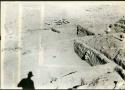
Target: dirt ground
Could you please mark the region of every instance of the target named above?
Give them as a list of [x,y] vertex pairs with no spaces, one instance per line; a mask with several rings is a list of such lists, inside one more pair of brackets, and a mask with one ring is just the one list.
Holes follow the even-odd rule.
[[[2,12],[7,11],[2,14],[3,20],[1,32],[2,38],[1,42],[2,42],[1,52],[2,58],[2,81],[3,79],[2,86],[4,88],[16,88],[17,84],[22,78],[26,77],[28,72],[32,71],[34,75],[33,79],[35,84],[35,87],[39,89],[44,88],[56,89],[54,88],[63,89],[67,89],[77,85],[81,84],[81,77],[86,80],[82,80],[84,85],[85,82],[87,86],[82,86],[78,88],[106,88],[107,84],[103,86],[103,83],[100,79],[99,84],[94,87],[87,84],[89,83],[91,84],[96,78],[101,77],[106,77],[108,80],[109,89],[112,89],[114,86],[113,82],[116,78],[120,82],[124,82],[117,74],[117,73],[112,71],[115,66],[112,64],[108,64],[104,67],[100,65],[96,67],[92,67],[86,62],[81,59],[74,51],[74,39],[78,38],[76,28],[78,24],[93,32],[100,33],[104,33],[108,25],[113,23],[120,19],[121,17],[125,15],[125,7],[124,3],[108,2],[102,3],[104,2],[93,2],[93,5],[89,2],[54,2],[50,3],[44,2],[46,3],[40,2],[42,3],[22,3],[22,7],[18,4],[14,3],[3,3]],[[73,74],[63,77],[65,75],[72,72],[74,72]],[[108,71],[113,72],[107,74]],[[105,78],[104,79],[105,82]]]

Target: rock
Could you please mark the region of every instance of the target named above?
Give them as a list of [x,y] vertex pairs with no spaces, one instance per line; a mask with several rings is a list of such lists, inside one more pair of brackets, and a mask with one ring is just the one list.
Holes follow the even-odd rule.
[[52,25],[49,23],[45,23],[45,25]]
[[62,25],[63,24],[61,20],[59,20],[55,22],[57,26],[58,25]]
[[109,31],[109,29],[106,30],[106,33],[109,32],[107,33],[121,33],[119,32],[125,33],[125,19],[123,18],[119,19],[116,23],[110,25],[113,27],[110,27],[110,28],[110,32],[107,31]]
[[125,89],[125,82],[124,81],[122,82],[118,82],[118,83],[115,88],[116,89]]
[[65,24],[71,23],[66,19],[62,19],[62,22]]
[[91,32],[88,30],[84,28],[79,25],[77,25],[77,35],[80,36],[81,36],[94,35],[96,34],[92,32]]
[[61,32],[53,28],[50,29],[54,32],[60,33]]
[[53,20],[56,22],[53,22],[57,24],[55,25],[61,25],[71,23],[66,19],[62,19],[60,20]]

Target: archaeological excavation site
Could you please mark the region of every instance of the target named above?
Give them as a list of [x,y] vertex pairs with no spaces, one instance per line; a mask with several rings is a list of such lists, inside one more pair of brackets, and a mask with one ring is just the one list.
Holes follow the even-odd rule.
[[[111,25],[112,26],[108,32],[107,34],[107,32],[108,28],[105,32],[106,32],[105,34],[99,33],[101,34],[96,34],[96,32],[90,32],[90,31],[85,29],[81,26],[78,26],[77,29],[79,38],[75,39],[74,42],[74,50],[77,55],[83,60],[87,62],[90,66],[92,66],[98,70],[99,69],[98,67],[102,66],[103,68],[99,70],[101,70],[105,73],[97,77],[88,83],[77,88],[81,89],[85,89],[87,88],[94,89],[92,88],[96,89],[107,88],[107,89],[110,87],[110,89],[125,89],[125,69],[125,48],[122,47],[124,47],[125,39],[124,40],[125,34],[124,36],[125,30],[125,18],[123,18],[119,20],[118,21]],[[106,69],[107,68],[106,72],[105,70],[104,72],[104,68]],[[97,71],[96,73],[101,73]],[[114,82],[114,86],[113,88],[113,84]],[[115,77],[114,79],[112,78]],[[113,82],[112,84],[110,83]],[[101,84],[103,85],[98,85]],[[117,81],[116,79],[117,77]],[[110,84],[111,86],[109,86]],[[111,69],[108,69],[109,68]]]
[[1,69],[1,89],[19,89],[24,88],[29,86],[25,85],[25,87],[19,85],[19,81],[26,79],[31,76],[30,80],[33,82],[35,89],[65,89],[69,90],[84,89],[125,89],[125,11],[125,1],[112,2],[114,1],[104,2],[100,2],[94,1],[93,3],[89,2],[61,2],[24,2],[20,3],[16,2],[2,2],[1,7]]

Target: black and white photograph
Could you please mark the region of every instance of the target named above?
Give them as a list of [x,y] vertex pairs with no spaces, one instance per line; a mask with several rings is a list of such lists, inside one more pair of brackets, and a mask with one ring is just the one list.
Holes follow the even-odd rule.
[[125,1],[1,1],[1,34],[0,38],[1,44],[1,55],[0,66],[1,76],[0,80],[1,82],[0,89],[20,89],[24,90],[47,89],[65,89],[69,90],[84,89],[125,89]]

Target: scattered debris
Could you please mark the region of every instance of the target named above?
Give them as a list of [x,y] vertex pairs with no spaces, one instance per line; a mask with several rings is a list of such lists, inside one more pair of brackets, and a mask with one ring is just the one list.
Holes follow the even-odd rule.
[[53,20],[56,22],[53,22],[57,24],[55,25],[59,25],[71,23],[66,19],[62,19],[60,20]]
[[77,72],[78,71],[73,71],[75,72],[71,72],[67,74],[62,76],[63,77],[64,77]]
[[50,83],[56,82],[54,81],[57,81],[57,78],[52,77],[52,81],[51,79]]
[[52,25],[49,23],[45,23],[45,25]]
[[53,58],[56,58],[56,56],[53,56]]
[[22,50],[22,48],[20,47],[11,47],[13,48],[9,47],[11,48],[5,48],[1,50],[4,51],[15,51]]
[[98,84],[99,82],[100,77],[99,79],[99,77],[95,79],[88,85],[90,86],[94,86]]
[[53,28],[50,29],[54,32],[60,33],[61,32]]
[[30,50],[27,50],[23,52],[22,55],[25,55],[31,52]]
[[91,32],[88,30],[84,28],[79,25],[77,25],[77,35],[80,36],[86,36],[91,35],[95,35],[95,33]]

